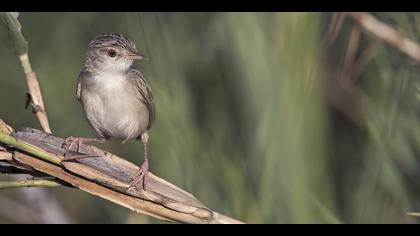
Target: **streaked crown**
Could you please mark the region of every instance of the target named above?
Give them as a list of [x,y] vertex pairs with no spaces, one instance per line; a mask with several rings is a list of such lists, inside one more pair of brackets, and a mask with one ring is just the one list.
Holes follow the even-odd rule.
[[109,47],[126,49],[134,53],[138,51],[137,50],[134,43],[128,39],[125,35],[118,33],[106,33],[98,36],[89,43],[89,49],[100,48]]

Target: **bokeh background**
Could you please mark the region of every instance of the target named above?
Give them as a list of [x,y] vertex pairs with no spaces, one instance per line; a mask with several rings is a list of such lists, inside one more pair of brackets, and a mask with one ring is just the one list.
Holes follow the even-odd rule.
[[[206,205],[219,212],[249,223],[417,223],[417,218],[406,213],[420,211],[420,108],[419,66],[396,49],[366,34],[353,20],[338,13],[21,13],[19,18],[24,36],[29,44],[29,54],[33,68],[39,79],[52,131],[59,136],[96,136],[75,97],[77,78],[88,42],[99,34],[107,32],[125,33],[150,60],[137,62],[135,67],[143,72],[153,91],[157,112],[157,119],[150,133],[151,171],[190,192]],[[53,188],[9,189],[0,191],[0,223],[162,223],[81,191],[63,187]],[[4,28],[0,28],[0,118],[15,128],[27,126],[40,128],[36,117],[24,109],[26,85],[20,64],[9,45]],[[420,41],[420,13],[371,13],[415,41]],[[100,146],[138,164],[142,162],[142,148],[140,143],[111,141]],[[0,176],[1,181],[11,176]]]

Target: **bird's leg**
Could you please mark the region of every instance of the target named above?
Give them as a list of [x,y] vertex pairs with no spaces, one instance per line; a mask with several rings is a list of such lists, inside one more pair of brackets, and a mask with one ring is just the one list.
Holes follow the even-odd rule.
[[128,188],[135,187],[139,182],[142,186],[144,190],[146,188],[148,176],[147,175],[149,171],[148,152],[148,140],[149,136],[147,131],[141,135],[141,141],[143,145],[144,153],[144,161],[139,170],[132,178],[130,181],[130,184]]
[[[91,138],[79,137],[75,137],[71,136],[67,138],[66,138],[63,144],[63,146],[66,150],[65,156],[66,158],[62,161],[68,161],[92,157],[98,157],[98,155],[85,154],[81,153],[80,154],[80,149],[83,143],[96,142],[100,142],[102,143],[106,141],[105,139]],[[77,143],[77,147],[76,152],[80,155],[74,155],[70,157],[67,157],[72,148],[75,143]]]

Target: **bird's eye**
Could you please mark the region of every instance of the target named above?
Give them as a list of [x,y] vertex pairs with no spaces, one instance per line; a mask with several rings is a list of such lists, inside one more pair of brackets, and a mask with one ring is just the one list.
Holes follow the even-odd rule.
[[117,53],[115,50],[111,49],[110,48],[107,52],[108,56],[113,57],[114,57],[118,54]]

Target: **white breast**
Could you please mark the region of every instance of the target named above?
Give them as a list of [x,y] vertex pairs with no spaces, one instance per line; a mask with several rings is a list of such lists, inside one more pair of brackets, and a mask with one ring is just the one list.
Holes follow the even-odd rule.
[[95,80],[98,80],[98,89],[101,89],[106,91],[115,92],[123,92],[127,84],[126,78],[118,73],[102,73],[95,76]]
[[101,129],[105,130],[114,137],[125,139],[130,139],[138,137],[146,128],[148,116],[147,110],[137,97],[135,95],[135,87],[122,75],[111,73],[102,73],[93,78],[95,81],[94,86],[90,87],[90,94],[89,98],[85,99],[84,103],[85,110],[87,109],[91,110],[94,117],[91,117],[97,125],[99,125]]

